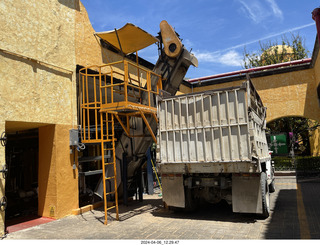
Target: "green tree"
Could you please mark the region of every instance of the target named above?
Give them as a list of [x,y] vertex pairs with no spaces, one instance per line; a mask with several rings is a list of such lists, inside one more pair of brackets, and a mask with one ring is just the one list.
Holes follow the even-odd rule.
[[296,35],[292,34],[290,39],[285,35],[283,35],[280,45],[277,40],[273,41],[268,41],[263,43],[259,42],[260,46],[260,50],[255,52],[248,52],[244,47],[243,57],[244,55],[243,62],[245,69],[274,64],[280,63],[307,58],[309,52],[306,48],[304,43],[304,39],[298,34]]

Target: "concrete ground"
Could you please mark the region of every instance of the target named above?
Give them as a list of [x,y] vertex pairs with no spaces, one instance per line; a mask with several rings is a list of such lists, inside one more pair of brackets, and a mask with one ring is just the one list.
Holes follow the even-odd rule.
[[320,239],[320,178],[297,179],[293,176],[276,176],[276,192],[271,195],[271,216],[267,219],[261,219],[255,215],[245,214],[235,214],[227,204],[210,205],[204,205],[194,213],[177,213],[164,209],[162,201],[158,194],[144,196],[144,202],[131,201],[127,207],[122,205],[119,206],[120,221],[116,221],[114,211],[112,211],[108,219],[109,225],[104,225],[104,213],[102,208],[75,216],[71,216],[45,224],[8,234],[5,240],[20,239],[120,239],[156,240],[232,239]]

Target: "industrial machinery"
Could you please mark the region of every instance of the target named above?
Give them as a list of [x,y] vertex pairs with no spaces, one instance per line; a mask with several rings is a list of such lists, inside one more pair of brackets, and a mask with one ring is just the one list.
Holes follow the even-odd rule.
[[[158,94],[163,93],[174,95],[177,91],[190,65],[198,66],[197,59],[183,46],[178,35],[166,21],[161,21],[160,26],[160,32],[158,37],[153,36],[141,29],[129,23],[117,30],[106,32],[95,33],[97,40],[119,51],[123,56],[123,60],[109,63],[102,66],[91,66],[80,69],[79,74],[79,95],[81,99],[80,113],[81,123],[81,142],[87,145],[94,144],[100,144],[101,148],[102,174],[101,180],[95,191],[96,195],[104,199],[105,217],[105,223],[107,223],[107,211],[112,208],[116,208],[117,218],[118,220],[118,194],[122,195],[125,203],[131,186],[141,171],[141,167],[145,160],[145,154],[152,143],[156,142],[157,120],[156,98]],[[158,43],[159,58],[152,71],[140,66],[137,51],[154,43]],[[136,52],[136,64],[126,59],[127,55]],[[114,200],[114,205],[108,206],[108,200]]]

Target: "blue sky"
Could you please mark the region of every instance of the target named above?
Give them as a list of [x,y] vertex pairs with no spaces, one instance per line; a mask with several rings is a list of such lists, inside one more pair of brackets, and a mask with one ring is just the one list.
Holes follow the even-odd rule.
[[[88,12],[91,23],[96,32],[107,31],[120,28],[127,23],[133,23],[156,37],[160,29],[159,25],[162,20],[166,20],[172,25],[183,40],[182,42],[188,50],[192,49],[199,62],[198,68],[190,67],[185,77],[190,78],[196,78],[243,69],[242,63],[244,47],[250,52],[259,51],[259,40],[265,42],[269,40],[281,42],[281,35],[286,34],[289,38],[292,33],[301,35],[304,39],[306,48],[310,51],[309,56],[311,58],[316,36],[316,25],[312,19],[311,12],[320,5],[320,0],[199,0],[163,0],[159,1],[147,0],[81,0]],[[153,45],[139,52],[139,56],[153,63],[157,60],[158,55],[157,46]]]

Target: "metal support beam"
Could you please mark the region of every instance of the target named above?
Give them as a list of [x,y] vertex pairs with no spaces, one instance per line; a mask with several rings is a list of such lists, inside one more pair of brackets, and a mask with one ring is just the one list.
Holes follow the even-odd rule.
[[122,123],[122,121],[117,114],[114,114],[114,115],[122,127],[126,134],[130,137],[130,132],[129,132],[127,127]]
[[145,116],[142,110],[139,109],[141,116],[145,123],[155,143],[157,143],[157,140],[153,132],[153,131],[150,126],[148,121]]

